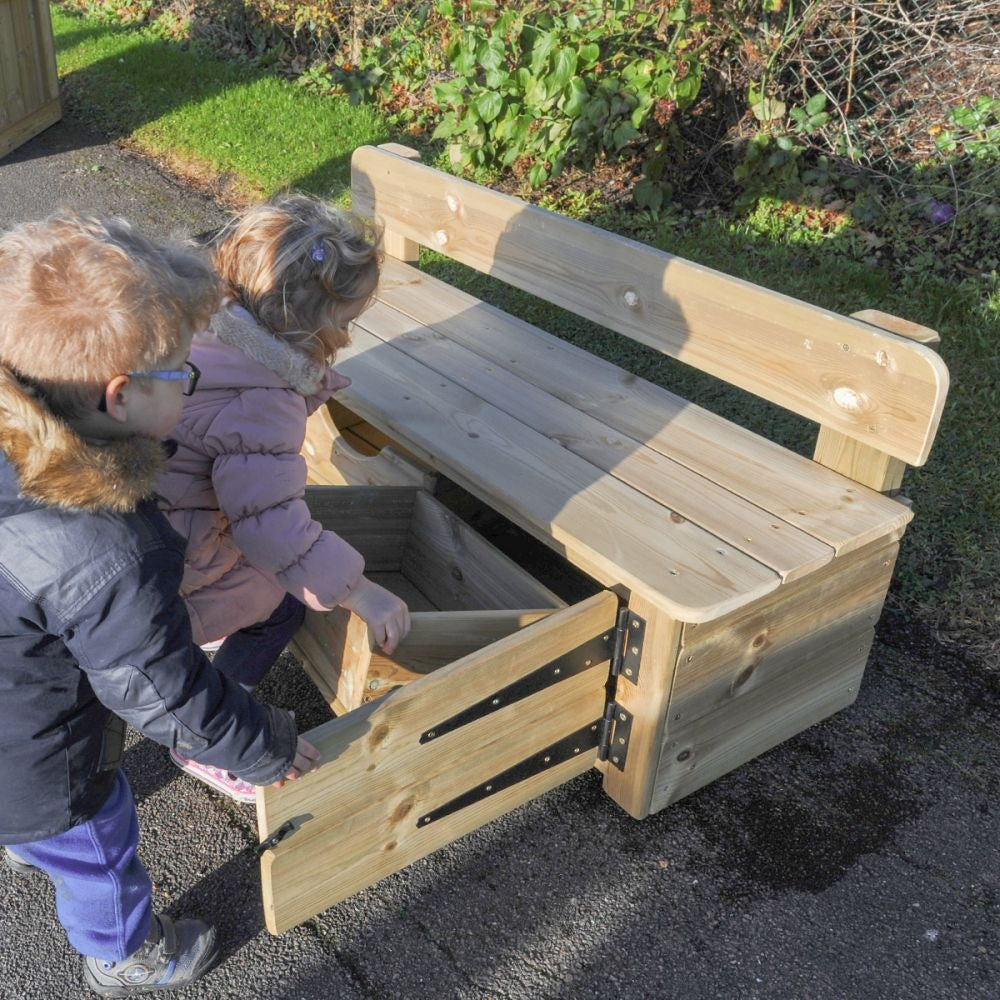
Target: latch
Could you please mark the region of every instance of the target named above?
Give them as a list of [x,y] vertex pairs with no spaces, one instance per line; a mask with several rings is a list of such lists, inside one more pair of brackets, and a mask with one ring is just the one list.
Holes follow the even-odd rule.
[[257,857],[261,858],[266,851],[274,849],[276,846],[296,829],[296,825],[291,819],[284,823],[272,834],[264,840],[257,846],[256,851]]

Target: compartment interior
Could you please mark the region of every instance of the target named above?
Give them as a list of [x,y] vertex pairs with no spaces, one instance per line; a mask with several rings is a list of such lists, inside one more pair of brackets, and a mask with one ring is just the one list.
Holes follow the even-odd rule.
[[567,603],[477,533],[426,491],[416,487],[308,486],[305,497],[314,517],[326,528],[334,531],[365,555],[367,576],[406,601],[411,611],[411,632],[390,657],[380,653],[363,621],[343,609],[310,613],[292,645],[305,669],[335,713],[343,713],[538,620]]

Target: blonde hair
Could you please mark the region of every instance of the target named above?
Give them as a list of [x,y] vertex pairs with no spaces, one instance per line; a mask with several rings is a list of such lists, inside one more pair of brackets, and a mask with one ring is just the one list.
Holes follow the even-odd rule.
[[65,211],[40,222],[23,224],[0,237],[0,362],[38,390],[55,411],[70,417],[96,403],[99,389],[117,374],[151,369],[177,350],[184,334],[204,329],[222,297],[219,282],[209,266],[188,249],[154,243],[120,219],[99,219]]
[[230,223],[217,238],[213,262],[230,295],[252,314],[256,321],[275,336],[290,343],[317,361],[332,361],[337,349],[348,342],[343,319],[351,307],[365,307],[375,293],[381,266],[378,233],[373,224],[311,196],[295,194],[252,207]]

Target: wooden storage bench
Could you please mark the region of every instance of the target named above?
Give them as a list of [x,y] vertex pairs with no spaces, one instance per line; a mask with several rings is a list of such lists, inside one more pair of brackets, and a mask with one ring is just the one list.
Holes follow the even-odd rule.
[[[415,625],[410,649],[384,663],[350,621],[313,615],[298,641],[299,654],[335,706],[350,711],[311,732],[324,758],[314,775],[258,796],[267,926],[277,933],[563,781],[597,765],[607,793],[635,818],[658,810],[854,701],[911,508],[896,496],[905,465],[925,462],[940,418],[948,380],[930,331],[881,314],[836,315],[431,169],[396,147],[358,149],[353,158],[353,206],[384,224],[387,259],[377,301],[361,317],[337,367],[353,380],[333,408],[314,415],[304,451],[314,483],[414,487],[360,502],[365,516],[352,537],[352,493],[329,522],[353,538],[371,528],[412,532],[414,519],[393,509],[405,494],[421,508],[412,563],[444,583],[481,566],[476,592],[429,599],[438,619]],[[802,415],[820,426],[813,460],[800,456],[420,271],[416,265],[421,244]],[[490,548],[428,501],[436,473],[448,478],[554,550],[594,581],[594,594],[567,606],[503,558],[459,560],[447,542],[485,552]],[[317,510],[340,491],[334,485],[313,495]],[[392,690],[366,702],[366,680]]]

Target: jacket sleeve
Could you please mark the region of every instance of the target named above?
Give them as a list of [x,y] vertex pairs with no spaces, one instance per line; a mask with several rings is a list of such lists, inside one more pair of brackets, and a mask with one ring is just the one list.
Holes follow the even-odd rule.
[[306,415],[304,399],[296,393],[283,389],[252,389],[242,392],[218,413],[203,441],[213,458],[212,480],[219,506],[231,524],[233,538],[245,558],[258,569],[273,574],[287,591],[312,608],[322,610],[336,607],[356,585],[365,569],[362,555],[333,531],[327,531],[313,518],[303,497],[308,471],[301,451]]
[[187,611],[177,594],[183,567],[182,553],[156,547],[137,558],[120,560],[118,570],[72,617],[62,638],[85,672],[96,696],[104,705],[149,738],[198,761],[227,769],[253,784],[268,784],[285,775],[294,758],[297,736],[293,717],[286,711],[254,702],[247,692],[214,669],[201,650],[193,644]]

